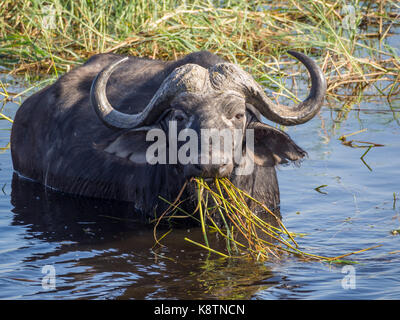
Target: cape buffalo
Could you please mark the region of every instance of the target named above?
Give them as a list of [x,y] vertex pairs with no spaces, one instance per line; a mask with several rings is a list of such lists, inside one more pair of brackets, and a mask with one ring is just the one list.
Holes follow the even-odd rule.
[[[275,169],[276,165],[302,159],[306,154],[286,133],[261,121],[261,115],[275,123],[288,126],[301,124],[313,118],[322,105],[326,89],[324,74],[313,60],[301,53],[289,51],[289,53],[303,63],[309,72],[312,84],[309,96],[297,106],[291,107],[274,103],[268,98],[263,89],[246,71],[209,52],[195,52],[175,61],[163,61],[111,54],[99,54],[92,57],[84,64],[63,75],[53,84],[30,96],[17,111],[11,133],[11,149],[14,168],[19,175],[39,182],[51,188],[67,193],[89,197],[133,202],[138,210],[149,216],[154,216],[166,203],[158,197],[171,200],[175,199],[185,182],[196,175],[205,178],[229,177],[233,183],[273,209],[279,211],[279,190]],[[155,129],[168,135],[173,124],[176,130],[190,129],[199,134],[205,129],[225,129],[242,133],[233,137],[233,148],[242,150],[246,143],[245,130],[252,129],[254,141],[251,160],[253,164],[252,170],[244,174],[237,174],[238,162],[203,163],[195,161],[184,163],[178,162],[150,163],[146,153],[155,141],[147,138],[148,133]],[[245,165],[250,159],[246,154],[239,166]],[[202,155],[212,153],[209,145],[207,150],[199,150]],[[166,141],[165,151],[171,151],[171,141]],[[185,191],[189,199],[193,190],[189,188]],[[178,141],[180,147],[184,141]]]

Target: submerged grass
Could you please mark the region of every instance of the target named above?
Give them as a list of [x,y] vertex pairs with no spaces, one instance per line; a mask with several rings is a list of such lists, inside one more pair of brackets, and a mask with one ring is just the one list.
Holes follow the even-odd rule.
[[[201,178],[195,178],[191,181],[196,185],[198,193],[196,211],[188,216],[195,218],[200,223],[203,236],[204,243],[200,243],[187,237],[183,239],[210,252],[226,258],[246,258],[251,257],[257,260],[267,260],[272,257],[278,259],[285,255],[293,255],[306,260],[315,260],[333,263],[353,263],[342,258],[353,254],[360,253],[377,247],[380,245],[333,257],[318,255],[303,251],[295,240],[293,234],[287,230],[280,218],[267,207],[244,191],[238,188],[226,178],[215,179],[212,187]],[[164,213],[157,221],[154,230],[155,241],[160,245],[160,240],[170,233],[172,228],[158,240],[156,236],[156,229],[160,221],[173,209],[179,208],[179,200],[186,185],[186,183],[177,198]],[[225,247],[223,251],[212,247],[210,239],[216,235],[221,241],[221,237],[225,242]],[[174,215],[167,217],[174,220]]]

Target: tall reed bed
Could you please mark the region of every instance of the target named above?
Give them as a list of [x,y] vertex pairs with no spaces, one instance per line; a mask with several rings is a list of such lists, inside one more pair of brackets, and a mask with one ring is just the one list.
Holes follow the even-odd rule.
[[209,0],[179,1],[170,0],[156,1],[121,1],[57,0],[51,1],[3,0],[0,4],[0,50],[1,64],[9,66],[12,72],[42,72],[58,75],[68,70],[71,66],[81,63],[90,56],[97,53],[119,53],[151,58],[172,59],[197,50],[209,50],[245,67],[265,86],[272,90],[277,95],[296,100],[286,87],[288,80],[296,88],[296,75],[301,74],[294,60],[287,60],[282,57],[288,49],[302,51],[315,57],[323,68],[328,80],[328,95],[342,100],[344,94],[348,97],[358,97],[365,88],[375,86],[380,93],[390,97],[400,93],[399,74],[400,60],[396,51],[387,40],[398,31],[400,19],[398,2],[389,0],[373,1],[310,0],[264,1],[213,1]]

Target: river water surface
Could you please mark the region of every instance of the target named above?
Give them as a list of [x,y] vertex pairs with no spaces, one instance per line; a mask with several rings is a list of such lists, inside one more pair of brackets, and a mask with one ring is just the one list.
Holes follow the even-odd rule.
[[[300,167],[293,166],[279,167],[278,172],[281,194],[281,210],[284,223],[289,230],[298,234],[297,240],[303,250],[321,255],[336,256],[377,245],[381,247],[345,258],[357,263],[332,265],[318,262],[306,262],[294,257],[285,257],[280,261],[256,262],[247,260],[231,261],[208,255],[205,251],[184,241],[184,236],[201,242],[201,229],[197,228],[175,230],[166,237],[163,248],[152,250],[154,244],[153,229],[132,217],[117,217],[117,212],[124,212],[124,205],[74,198],[47,190],[31,182],[14,177],[9,146],[11,122],[0,120],[0,274],[0,299],[9,299],[215,299],[400,299],[400,130],[400,101],[374,98],[366,98],[346,113],[337,110],[341,103],[328,102],[317,117],[303,125],[284,129],[309,155]],[[372,148],[361,158],[367,148],[354,148],[343,144],[339,137],[357,132],[346,140],[356,140],[384,145]],[[6,88],[12,92],[22,92],[27,85],[21,80],[3,76],[2,81],[10,85]],[[18,107],[17,103],[7,102],[2,112],[12,118]],[[54,274],[55,283],[47,281]],[[353,142],[364,147],[371,144]]]

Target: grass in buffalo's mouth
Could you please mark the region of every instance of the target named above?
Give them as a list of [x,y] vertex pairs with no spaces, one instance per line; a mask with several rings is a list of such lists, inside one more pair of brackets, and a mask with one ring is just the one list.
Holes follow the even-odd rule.
[[[186,216],[197,220],[201,226],[204,244],[186,237],[183,239],[210,252],[226,258],[237,258],[250,256],[257,260],[266,260],[272,257],[279,259],[285,255],[293,255],[306,260],[314,260],[337,263],[352,263],[342,258],[378,247],[376,246],[332,257],[313,254],[303,251],[295,240],[294,233],[289,232],[278,216],[262,203],[234,185],[231,181],[225,178],[214,179],[212,186],[201,178],[195,178],[191,181],[196,185],[197,193],[197,207],[194,213],[190,214],[183,210],[179,210],[180,198],[186,185],[182,189],[175,201],[171,203],[169,209],[158,219],[154,229],[155,240],[158,244],[171,230],[164,234],[161,238],[157,239],[156,234],[156,228],[161,219],[166,218],[166,213],[172,213],[171,209],[177,209]],[[213,248],[210,239],[211,237],[215,238],[216,234],[226,243],[224,251]],[[256,207],[259,214],[253,213]],[[174,218],[174,214],[167,219]]]
[[[214,179],[215,188],[211,188],[207,182],[200,178],[196,178],[195,183],[197,184],[198,196],[198,208],[205,245],[206,250],[210,248],[207,236],[206,222],[225,239],[226,243],[227,254],[219,252],[212,251],[224,257],[242,255],[247,253],[259,259],[266,259],[271,255],[275,257],[279,257],[280,253],[288,249],[297,250],[298,246],[296,242],[280,220],[272,211],[252,197],[232,184],[228,179]],[[252,212],[249,205],[249,201],[262,208],[265,214],[271,216],[264,220]],[[220,223],[214,222],[217,219],[222,222],[222,228]],[[185,240],[194,243],[191,239],[185,238]]]

